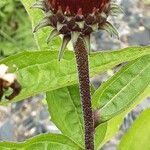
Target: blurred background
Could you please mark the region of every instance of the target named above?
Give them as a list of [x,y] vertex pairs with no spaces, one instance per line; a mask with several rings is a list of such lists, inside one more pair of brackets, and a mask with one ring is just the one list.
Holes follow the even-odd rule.
[[[38,134],[48,132],[60,132],[50,120],[50,116],[48,112],[44,94],[40,94],[30,98],[23,101],[5,106],[0,106],[0,140],[15,141],[23,141]],[[135,45],[145,46],[150,44],[150,0],[118,0],[117,2],[119,3],[124,11],[124,14],[120,14],[116,19],[115,17],[109,18],[111,20],[118,30],[120,35],[120,39],[112,38],[105,32],[99,32],[92,35],[92,51],[102,50],[106,50],[117,49]],[[0,59],[1,59],[25,50],[30,50],[32,51],[37,49],[33,36],[30,21],[26,12],[19,0],[1,0],[0,3]],[[116,146],[124,132],[129,128],[135,119],[142,110],[150,106],[150,99],[148,98],[144,101],[131,112],[131,113],[127,115],[122,126],[116,136],[101,149],[105,150],[116,150]],[[109,78],[118,70],[119,66],[114,69],[100,75],[96,77],[91,80],[96,87],[100,86],[101,83],[105,81]]]

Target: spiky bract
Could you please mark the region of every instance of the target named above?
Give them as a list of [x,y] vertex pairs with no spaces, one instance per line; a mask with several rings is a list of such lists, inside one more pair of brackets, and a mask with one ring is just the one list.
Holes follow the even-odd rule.
[[63,42],[60,51],[59,55],[59,59],[63,57],[63,53],[69,41],[72,39],[73,43],[75,43],[79,35],[83,38],[87,47],[88,51],[90,51],[90,34],[93,32],[100,30],[105,30],[111,34],[111,35],[115,35],[118,36],[118,34],[116,30],[112,25],[112,24],[107,21],[108,16],[110,15],[114,15],[116,16],[119,12],[123,11],[116,4],[112,3],[111,4],[111,0],[39,0],[31,7],[42,9],[45,13],[46,15],[44,19],[40,21],[40,23],[35,27],[34,32],[43,27],[50,26],[54,28],[54,29],[49,36],[47,40],[48,43],[55,37],[62,33],[63,37]]

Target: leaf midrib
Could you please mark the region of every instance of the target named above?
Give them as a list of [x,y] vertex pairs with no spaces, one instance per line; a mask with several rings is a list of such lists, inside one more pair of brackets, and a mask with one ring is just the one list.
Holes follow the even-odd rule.
[[[139,73],[139,74],[138,74],[129,82],[116,94],[113,98],[111,98],[109,102],[105,105],[103,105],[105,106],[101,108],[101,112],[106,106],[107,108],[107,104],[108,106],[111,102],[112,103],[113,100],[125,89],[126,89],[126,87],[130,84],[135,80],[136,80],[137,77],[140,76],[141,73],[145,71],[150,65],[150,63],[146,65],[147,66],[143,68]],[[128,68],[124,71],[126,71],[130,68]],[[133,64],[136,63],[135,61]]]

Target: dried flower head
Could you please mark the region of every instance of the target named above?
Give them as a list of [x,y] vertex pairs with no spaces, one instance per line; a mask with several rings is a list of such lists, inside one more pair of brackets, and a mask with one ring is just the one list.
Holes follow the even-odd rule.
[[48,38],[47,42],[49,43],[52,39],[60,34],[63,34],[63,44],[62,44],[59,57],[61,58],[64,51],[68,43],[71,39],[75,42],[79,35],[83,37],[84,40],[88,50],[90,50],[90,34],[93,32],[100,30],[104,30],[108,31],[111,35],[115,35],[118,36],[118,34],[116,30],[107,20],[108,16],[111,15],[116,15],[120,12],[123,11],[116,4],[112,3],[111,4],[111,0],[38,0],[32,7],[41,9],[45,12],[46,16],[35,28],[35,32],[39,29],[43,27],[50,26],[52,26],[54,29]]
[[2,98],[4,93],[4,89],[12,88],[13,89],[13,93],[11,95],[7,96],[5,97],[10,100],[11,99],[12,99],[20,93],[21,89],[21,87],[17,80],[16,75],[13,73],[8,73],[8,66],[7,66],[3,64],[1,64],[0,67],[0,101],[1,99]]

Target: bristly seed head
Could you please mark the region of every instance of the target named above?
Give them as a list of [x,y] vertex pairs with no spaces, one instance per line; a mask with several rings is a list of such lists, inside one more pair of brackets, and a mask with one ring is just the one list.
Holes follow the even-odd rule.
[[[41,9],[45,12],[46,16],[35,28],[35,32],[42,27],[51,26],[54,28],[48,39],[48,42],[60,34],[64,34],[64,38],[63,43],[65,40],[65,44],[62,44],[61,51],[63,51],[58,54],[63,54],[65,48],[66,48],[67,44],[71,39],[74,40],[78,38],[76,37],[72,37],[75,36],[82,36],[85,41],[85,46],[86,44],[88,50],[90,50],[90,45],[89,47],[90,41],[90,34],[93,32],[100,30],[105,30],[111,34],[112,35],[116,35],[118,38],[118,34],[116,29],[107,21],[107,17],[110,15],[114,15],[115,16],[122,11],[119,7],[119,6],[113,3],[111,3],[111,0],[38,0],[32,7]],[[72,33],[77,32],[77,35]],[[63,56],[59,56],[60,59]],[[66,41],[67,38],[67,43]]]
[[55,13],[57,13],[58,10],[64,14],[72,16],[74,16],[78,14],[79,16],[81,15],[85,16],[86,14],[86,16],[93,13],[97,12],[101,12],[107,9],[107,7],[109,7],[110,0],[48,0],[48,3]]

